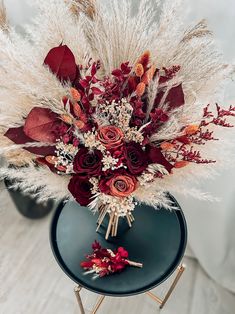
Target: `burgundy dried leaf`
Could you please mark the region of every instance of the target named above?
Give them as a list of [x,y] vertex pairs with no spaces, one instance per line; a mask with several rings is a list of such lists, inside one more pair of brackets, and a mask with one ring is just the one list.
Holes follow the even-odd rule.
[[96,63],[93,63],[91,70],[91,76],[93,77],[97,72],[97,67]]
[[[184,105],[185,103],[184,94],[182,86],[182,84],[179,84],[178,86],[171,88],[166,98],[165,103],[168,103],[169,105],[169,109],[171,110],[179,107]],[[161,100],[164,95],[164,92],[162,91],[158,93],[156,98],[155,101],[155,105],[157,106],[160,104]]]
[[168,96],[167,97],[166,102],[169,102],[170,109],[174,109],[184,105],[185,103],[184,94],[182,86],[182,84],[181,84],[177,86],[172,88],[169,92]]
[[31,142],[34,142],[34,140],[33,140],[27,136],[26,135],[24,132],[23,127],[19,127],[15,128],[11,128],[3,135],[5,136],[10,139],[10,140],[16,144],[23,144]]
[[[16,144],[22,144],[34,142],[34,140],[33,140],[27,136],[24,132],[23,127],[20,127],[16,128],[10,128],[5,134],[6,137]],[[24,148],[28,151],[34,154],[42,156],[53,155],[54,155],[55,151],[55,147],[53,146],[45,146],[43,147],[30,147]]]
[[25,125],[24,127],[24,131],[27,136],[36,141],[42,142],[55,143],[58,137],[57,130],[57,128],[61,125],[61,121],[59,119],[57,114],[52,112],[50,109],[44,108],[40,108],[36,107],[31,110],[31,111],[26,119]]
[[127,63],[122,63],[121,65],[121,69],[123,74],[128,75],[131,71],[131,67],[129,66],[129,62],[125,62]]
[[173,165],[169,162],[166,159],[163,155],[160,149],[156,147],[149,145],[147,145],[146,148],[146,153],[147,153],[149,158],[152,164],[153,163],[160,164],[164,166],[169,173],[170,173],[173,167]]
[[112,71],[112,75],[116,77],[120,77],[124,75],[123,74],[121,70],[120,69],[116,69]]
[[90,82],[92,80],[92,76],[87,76],[85,77],[86,81]]
[[94,76],[91,81],[93,84],[97,83],[99,80]]
[[57,147],[53,146],[45,146],[41,147],[28,147],[24,149],[36,155],[43,156],[54,155],[55,153],[55,148]]
[[79,82],[82,87],[86,89],[87,88],[89,87],[89,82],[85,79],[81,80],[79,81],[81,82]]
[[100,95],[104,92],[103,91],[96,87],[92,87],[91,89],[94,95]]
[[93,101],[94,99],[94,94],[92,92],[88,97],[89,102],[90,101]]
[[48,66],[53,73],[57,76],[60,81],[65,81],[70,80],[72,83],[76,78],[78,73],[77,72],[77,66],[75,60],[75,58],[71,50],[65,45],[61,45],[50,50],[46,58],[45,59],[44,64]]

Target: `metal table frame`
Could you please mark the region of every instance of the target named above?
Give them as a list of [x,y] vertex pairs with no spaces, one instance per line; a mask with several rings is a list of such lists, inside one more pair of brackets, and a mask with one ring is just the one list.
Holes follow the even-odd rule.
[[[168,291],[165,295],[163,299],[162,299],[158,297],[150,291],[147,291],[146,294],[150,297],[156,302],[160,304],[160,309],[162,309],[165,305],[170,297],[181,277],[185,269],[186,268],[184,264],[181,264],[178,268],[176,275]],[[78,285],[74,290],[81,314],[85,314],[85,311],[80,293],[83,288],[82,286]],[[96,314],[100,308],[106,296],[102,295],[99,299],[92,311],[91,314]]]

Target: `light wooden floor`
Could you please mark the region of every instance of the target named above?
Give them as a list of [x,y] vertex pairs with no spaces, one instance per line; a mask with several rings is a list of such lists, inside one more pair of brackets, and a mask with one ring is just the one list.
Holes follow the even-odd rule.
[[[66,277],[57,265],[50,250],[48,232],[50,217],[40,221],[29,221],[20,216],[15,209],[4,187],[0,183],[0,282],[0,314],[74,314],[79,312],[73,293],[74,283]],[[185,258],[187,269],[170,301],[162,311],[162,314],[235,314],[235,296],[222,288],[208,278],[195,259]],[[158,305],[145,295],[135,297],[127,298],[107,298],[99,313],[106,314],[159,314]],[[89,313],[98,296],[83,290],[83,296],[87,313]],[[154,290],[160,296],[169,284],[167,281],[162,287]]]

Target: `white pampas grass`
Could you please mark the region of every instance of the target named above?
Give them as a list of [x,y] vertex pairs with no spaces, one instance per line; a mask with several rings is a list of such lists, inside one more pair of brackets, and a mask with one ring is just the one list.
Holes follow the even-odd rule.
[[66,199],[70,199],[70,194],[67,187],[69,182],[69,177],[60,176],[60,175],[50,172],[47,167],[40,167],[36,168],[32,165],[28,165],[27,167],[16,168],[2,167],[0,170],[0,178],[10,178],[13,182],[12,187],[16,189],[21,189],[25,193],[35,195],[39,201],[45,201],[51,198],[57,200]]
[[[1,177],[7,177],[16,181],[15,186],[27,192],[34,193],[43,200],[49,198],[66,199],[70,197],[67,187],[70,177],[50,173],[47,168],[33,166],[34,155],[19,151],[19,146],[12,145],[3,136],[8,128],[22,125],[24,119],[33,107],[37,106],[49,108],[56,112],[61,113],[61,98],[68,93],[69,86],[62,85],[43,63],[48,51],[52,48],[62,43],[68,45],[73,52],[77,63],[86,65],[89,59],[100,60],[102,66],[101,73],[108,75],[123,62],[128,61],[133,65],[141,54],[147,49],[151,51],[153,63],[159,68],[180,65],[181,69],[178,76],[171,83],[178,84],[182,82],[186,100],[186,105],[173,111],[168,122],[151,138],[152,142],[171,139],[180,136],[183,125],[200,121],[202,113],[201,109],[221,93],[221,86],[230,75],[234,69],[223,63],[223,59],[214,42],[212,34],[207,28],[206,22],[202,20],[196,26],[185,25],[183,19],[187,2],[176,0],[156,1],[153,10],[153,2],[149,0],[141,0],[137,11],[133,13],[130,1],[124,0],[107,1],[103,0],[92,1],[68,0],[36,0],[35,4],[39,9],[39,14],[35,19],[33,25],[26,26],[26,37],[23,38],[8,26],[4,6],[0,0],[0,141],[2,154],[17,148],[18,155],[14,155],[12,160],[17,164],[24,162],[29,166],[16,170],[12,168],[1,168]],[[214,165],[190,165],[187,170],[183,169],[175,170],[174,174],[155,181],[148,190],[140,187],[135,194],[136,199],[155,206],[163,205],[168,208],[172,207],[165,191],[172,192],[176,191],[195,196],[201,199],[211,199],[206,193],[196,190],[193,186],[195,180],[214,175]],[[223,156],[222,161],[228,160],[230,155],[225,141],[211,143],[205,150],[207,156],[218,159],[222,150],[227,156]],[[151,111],[157,90],[158,78],[148,87],[148,96],[149,102],[148,115]],[[167,105],[162,100],[162,107]]]
[[7,32],[8,30],[9,24],[8,26],[8,21],[7,17],[6,10],[4,3],[4,1],[2,0],[0,0],[0,27],[2,30],[3,31]]

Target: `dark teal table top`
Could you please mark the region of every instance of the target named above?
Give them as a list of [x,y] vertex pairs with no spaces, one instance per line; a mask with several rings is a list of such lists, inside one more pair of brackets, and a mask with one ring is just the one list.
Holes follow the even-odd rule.
[[[151,289],[158,285],[168,278],[174,271],[180,263],[185,251],[187,239],[187,231],[185,219],[181,209],[170,212],[164,209],[157,210],[151,207],[143,205],[136,206],[134,213],[135,221],[131,228],[113,241],[107,242],[102,234],[96,233],[96,224],[97,216],[92,213],[89,209],[80,206],[74,202],[69,202],[64,206],[60,205],[54,216],[51,227],[51,247],[58,263],[62,269],[73,281],[87,289],[100,294],[116,296],[127,296],[142,293]],[[99,241],[103,247],[114,249],[121,245],[129,251],[129,259],[144,264],[143,268],[128,267],[121,273],[93,280],[91,275],[83,275],[84,270],[80,266],[80,262],[85,260],[85,255],[92,252],[91,245],[95,240]]]

